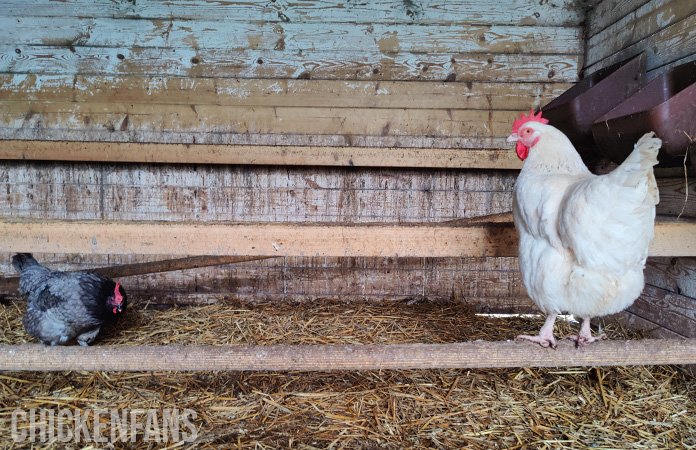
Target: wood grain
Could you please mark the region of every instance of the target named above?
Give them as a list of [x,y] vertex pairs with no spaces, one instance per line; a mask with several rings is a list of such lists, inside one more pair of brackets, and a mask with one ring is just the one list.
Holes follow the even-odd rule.
[[[399,257],[512,256],[516,254],[517,234],[512,224],[491,224],[487,226],[458,227],[439,225],[386,226],[382,225],[339,225],[259,224],[203,224],[158,222],[56,221],[14,220],[0,220],[0,247],[10,252],[144,254],[201,255],[295,256],[356,256]],[[696,256],[696,223],[666,223],[656,223],[655,236],[648,253],[652,256]]]
[[243,346],[139,346],[49,347],[36,344],[27,344],[15,346],[0,346],[0,366],[7,370],[65,371],[70,370],[106,371],[237,370],[257,371],[262,370],[379,370],[402,369],[466,368],[545,367],[677,364],[696,364],[696,339],[659,339],[635,341],[603,341],[586,348],[578,349],[571,342],[561,341],[556,349],[545,349],[535,344],[520,342],[486,342],[482,341],[448,344],[341,345]]
[[145,76],[164,76],[244,78],[349,80],[442,81],[453,79],[457,81],[539,82],[576,82],[582,55],[474,53],[388,53],[351,50],[332,52],[308,50],[288,54],[274,50],[179,49],[44,46],[18,45],[0,45],[0,72],[33,74],[77,75],[81,74],[100,75],[129,74]]
[[692,2],[680,0],[652,0],[631,13],[623,17],[596,35],[591,37],[587,41],[586,65],[590,66],[607,56],[616,53],[633,44],[639,42],[660,31],[687,18],[693,14],[695,6]]
[[484,172],[475,170],[380,168],[212,165],[116,164],[2,161],[0,167],[0,209],[10,216],[43,219],[78,219],[197,221],[272,222],[391,223],[432,222],[502,213],[511,209],[511,194],[515,173],[507,171]]
[[588,11],[586,21],[587,25],[587,35],[586,39],[590,39],[613,24],[627,17],[631,17],[635,10],[650,2],[650,0],[602,0],[595,2],[596,5]]
[[479,110],[343,108],[311,107],[255,107],[204,105],[195,104],[189,105],[60,102],[44,103],[0,102],[0,107],[3,111],[0,121],[0,127],[13,128],[27,127],[88,130],[153,131],[201,131],[223,133],[349,135],[356,134],[386,136],[432,135],[449,137],[454,136],[480,136],[495,137],[509,134],[511,124],[520,114],[516,111],[491,111]]
[[244,146],[185,144],[152,144],[128,143],[48,141],[0,140],[0,159],[108,162],[174,163],[207,164],[284,165],[340,166],[361,167],[460,168],[499,169],[521,169],[522,162],[508,149],[455,149],[407,148],[287,146]]
[[462,227],[440,226],[399,226],[365,225],[357,226],[281,224],[213,224],[146,222],[113,222],[91,221],[87,222],[0,220],[0,247],[10,252],[73,253],[208,255],[293,256],[355,256],[424,257],[477,256],[514,256],[516,252],[516,232],[511,224],[501,225]]
[[148,103],[163,104],[238,106],[379,108],[501,110],[522,111],[545,104],[572,86],[567,83],[550,83],[447,82],[361,81],[323,80],[204,78],[191,79],[176,77],[140,76],[115,76],[15,74],[0,74],[0,93],[4,101],[32,102]]
[[276,50],[280,55],[306,51],[330,52],[360,49],[365,52],[444,53],[528,53],[581,54],[582,28],[574,27],[439,24],[414,27],[410,24],[350,23],[334,23],[329,26],[326,22],[295,23],[260,22],[240,22],[231,27],[228,22],[198,20],[192,21],[175,18],[140,20],[117,18],[82,18],[68,17],[26,18],[0,17],[0,44],[43,45],[60,45],[77,47],[150,48]]
[[622,51],[611,53],[612,46],[597,49],[596,62],[586,67],[586,73],[591,73],[602,68],[645,51],[647,58],[646,71],[652,71],[694,54],[696,46],[696,14],[693,14],[677,22],[666,28],[643,39],[626,46],[622,46]]
[[696,299],[672,293],[666,290],[651,286],[647,284],[641,296],[627,309],[627,311],[680,335],[692,338],[696,336]]
[[696,258],[649,258],[645,270],[645,277],[646,283],[665,290],[681,295],[687,296],[696,299]]
[[3,15],[9,17],[71,17],[157,19],[215,20],[229,22],[249,21],[274,22],[279,24],[320,22],[325,23],[348,22],[393,24],[397,23],[480,24],[535,25],[554,26],[579,26],[584,18],[582,6],[574,0],[556,0],[552,2],[536,2],[532,4],[525,0],[509,0],[496,4],[486,0],[462,0],[429,2],[424,5],[393,0],[374,2],[354,2],[338,3],[327,0],[314,0],[294,3],[286,2],[246,2],[239,1],[211,2],[203,0],[190,0],[184,3],[152,0],[140,0],[136,3],[101,0],[79,0],[68,2],[59,2],[48,0],[37,0],[29,4],[21,0],[5,0]]

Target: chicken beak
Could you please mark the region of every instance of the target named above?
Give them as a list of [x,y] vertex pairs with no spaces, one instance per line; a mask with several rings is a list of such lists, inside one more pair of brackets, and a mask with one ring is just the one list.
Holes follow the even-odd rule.
[[507,138],[507,142],[517,142],[519,139],[519,135],[518,137],[517,133],[513,133]]

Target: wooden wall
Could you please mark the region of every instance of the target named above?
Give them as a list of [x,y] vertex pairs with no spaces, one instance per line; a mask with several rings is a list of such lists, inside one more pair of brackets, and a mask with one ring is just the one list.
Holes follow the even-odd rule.
[[[0,11],[0,140],[22,140],[226,144],[229,152],[260,151],[294,145],[304,158],[287,159],[284,150],[261,165],[120,163],[37,161],[0,161],[0,214],[5,217],[132,220],[366,223],[435,222],[509,211],[515,171],[474,169],[438,162],[438,151],[453,150],[501,159],[502,170],[517,164],[505,138],[516,115],[550,101],[576,81],[583,60],[583,4],[574,0],[547,2],[467,0],[439,1],[330,2],[319,0],[297,3],[282,0],[251,2],[185,2],[81,0],[67,2],[48,0],[9,0]],[[156,301],[196,302],[231,296],[249,300],[302,300],[320,297],[374,300],[411,298],[468,299],[484,310],[530,309],[518,276],[516,258],[327,258],[297,257],[129,278],[122,280],[134,297]],[[314,167],[311,163],[330,154],[364,148],[387,152],[389,147],[422,150],[433,156],[398,164],[412,167],[361,167],[349,158],[335,157],[336,167]],[[63,269],[159,259],[134,255],[45,255],[39,257]],[[0,275],[12,275],[8,252],[0,255]]]
[[647,75],[649,80],[670,67],[696,60],[696,2],[691,0],[600,0],[587,13],[585,73],[589,73],[645,51],[647,58]]
[[[651,80],[669,68],[696,59],[696,2],[692,0],[602,0],[594,4],[587,14],[585,73],[589,73],[645,51],[647,56],[647,79]],[[646,270],[646,288],[643,294],[623,317],[627,324],[647,331],[655,336],[666,337],[684,336],[696,338],[696,258],[649,258]],[[661,192],[661,202],[659,212],[673,216],[696,217],[696,155],[692,153],[688,166],[688,183],[682,169],[671,171],[657,171]]]

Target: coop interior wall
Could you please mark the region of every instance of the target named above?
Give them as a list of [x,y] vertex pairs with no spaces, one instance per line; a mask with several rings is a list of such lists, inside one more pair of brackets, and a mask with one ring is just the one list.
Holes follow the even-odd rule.
[[[693,56],[693,8],[677,1],[603,1],[587,10],[585,2],[566,0],[533,4],[520,0],[493,3],[481,1],[431,2],[394,1],[362,4],[315,1],[310,5],[279,2],[219,4],[196,0],[184,6],[144,0],[136,2],[79,1],[67,3],[45,0],[31,3],[11,0],[0,14],[0,139],[22,139],[124,142],[213,143],[253,145],[347,146],[495,150],[506,149],[510,123],[524,110],[545,104],[571,86],[583,68],[591,72],[640,48],[665,48],[648,56],[650,73]],[[430,168],[394,168],[173,164],[138,164],[0,161],[0,213],[5,217],[129,220],[269,222],[392,223],[437,222],[509,211],[516,171]],[[249,301],[304,300],[327,297],[349,300],[389,300],[420,297],[464,300],[480,311],[522,312],[535,309],[520,283],[516,258],[330,258],[296,257],[124,278],[134,299],[168,303],[194,303],[234,297]],[[169,256],[43,254],[40,259],[64,270],[165,258]],[[671,214],[682,206],[677,175],[661,180],[662,213]],[[0,254],[0,275],[12,275],[9,252]],[[667,265],[663,259],[651,262],[655,275],[686,264]],[[670,284],[654,282],[654,287],[675,293],[674,284],[685,285],[682,277]],[[650,24],[644,35],[624,31],[643,27]],[[696,215],[691,204],[686,213]]]

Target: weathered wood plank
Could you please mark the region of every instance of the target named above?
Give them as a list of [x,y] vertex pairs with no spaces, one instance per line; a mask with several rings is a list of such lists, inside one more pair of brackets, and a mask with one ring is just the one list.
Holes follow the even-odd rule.
[[622,324],[627,329],[638,331],[642,332],[645,337],[653,339],[685,339],[686,337],[665,328],[657,324],[632,313],[627,311],[623,311],[617,314],[604,318],[605,321],[615,320]]
[[587,44],[586,65],[590,66],[598,61],[648,37],[692,15],[696,10],[696,5],[693,1],[673,0],[652,0],[619,20],[596,35],[588,39]]
[[[59,221],[2,219],[0,223],[0,247],[9,252],[68,253],[84,253],[202,255],[299,256],[449,257],[458,256],[515,256],[517,249],[517,234],[512,224],[493,224],[486,226],[457,227],[442,225],[309,225],[268,223],[204,224],[161,222]],[[666,223],[656,223],[655,236],[648,253],[652,256],[696,256],[696,223]]]
[[587,17],[586,21],[587,25],[586,40],[591,38],[614,23],[622,19],[651,0],[601,0],[596,2],[596,5],[587,12]]
[[521,162],[510,149],[477,150],[473,149],[431,149],[381,148],[294,146],[249,146],[166,144],[152,144],[93,142],[37,141],[12,140],[0,142],[0,159],[109,162],[176,163],[206,164],[287,165],[338,166],[440,168],[472,168],[521,169]]
[[371,53],[358,51],[320,52],[310,50],[289,54],[272,50],[176,49],[83,47],[8,45],[0,45],[0,71],[5,73],[114,75],[123,74],[168,76],[246,78],[286,78],[344,80],[410,80],[443,81],[450,79],[461,81],[538,82],[573,82],[577,80],[581,55],[436,53],[420,54],[396,53]]
[[660,191],[660,203],[658,204],[659,214],[675,216],[681,215],[683,217],[696,217],[696,181],[692,177],[687,181],[683,176],[680,178],[662,178],[658,180],[658,184]]
[[339,345],[207,346],[107,346],[82,347],[78,346],[54,347],[32,344],[0,347],[0,366],[7,370],[31,370],[54,371],[79,370],[100,371],[243,370],[321,370],[378,370],[401,369],[534,367],[595,366],[625,365],[688,364],[696,363],[696,339],[658,339],[634,341],[604,341],[587,348],[577,349],[572,342],[561,341],[556,349],[549,349],[523,342],[486,342],[482,341],[448,344]]
[[[384,258],[286,257],[220,266],[213,270],[196,269],[158,274],[123,277],[119,279],[126,288],[130,298],[140,301],[161,304],[202,304],[233,299],[252,303],[286,301],[314,301],[318,298],[347,302],[354,301],[402,301],[406,299],[426,299],[430,301],[453,301],[465,304],[473,311],[483,313],[537,313],[537,306],[524,294],[516,257],[498,258]],[[166,255],[38,254],[34,255],[43,265],[60,270],[90,270],[107,265],[139,264],[146,261],[166,259]],[[10,262],[12,253],[5,253],[0,256],[0,277],[15,277],[16,273]],[[7,293],[16,297],[17,292]]]
[[201,131],[217,133],[257,133],[330,135],[358,134],[384,136],[430,135],[435,136],[475,136],[500,137],[509,135],[511,123],[519,116],[519,111],[501,111],[442,109],[404,109],[300,107],[248,107],[205,105],[179,105],[111,103],[82,103],[0,102],[0,127],[11,128],[22,128],[26,127],[87,130],[100,129],[127,131]]
[[696,47],[696,13],[646,38],[632,44],[622,50],[612,54],[601,54],[604,57],[593,64],[586,67],[586,73],[592,73],[602,68],[645,51],[647,58],[646,70],[650,71],[691,55]]
[[194,20],[251,21],[284,23],[330,22],[385,23],[490,24],[561,26],[579,26],[585,17],[581,6],[574,0],[557,0],[553,2],[536,2],[532,4],[525,0],[511,0],[495,3],[485,0],[464,0],[432,2],[421,4],[391,0],[376,2],[353,2],[339,3],[327,0],[315,0],[291,3],[286,1],[270,2],[243,2],[239,1],[211,2],[203,0],[190,0],[186,2],[164,2],[153,0],[139,0],[135,3],[122,2],[82,0],[67,2],[59,2],[48,0],[37,0],[30,3],[20,0],[5,0],[3,15],[10,17],[67,17],[168,19],[173,18]]
[[0,127],[0,140],[36,140],[82,142],[155,143],[190,144],[240,146],[300,146],[343,147],[410,148],[495,150],[507,148],[509,144],[503,136],[492,137],[480,136],[427,136],[367,135],[354,134],[332,135],[279,134],[267,133],[232,133],[196,131],[177,132],[169,130],[150,131],[144,130],[121,131],[117,129],[88,129],[6,128]]
[[502,53],[531,53],[578,54],[582,52],[582,29],[578,27],[550,27],[490,25],[451,25],[443,24],[418,26],[391,24],[340,23],[329,26],[324,22],[312,23],[243,22],[231,27],[229,22],[168,19],[135,20],[111,18],[35,18],[0,17],[0,44],[105,47],[123,48],[142,47],[196,49],[202,48],[213,49],[275,50],[279,52],[293,53],[310,49],[319,52],[330,52],[360,49],[367,52]]
[[659,325],[664,328],[680,335],[692,338],[696,336],[696,300],[692,298],[672,293],[666,290],[652,286],[646,285],[642,295],[626,310],[629,312]]
[[[85,253],[201,255],[297,256],[360,256],[419,257],[484,256],[514,256],[516,249],[516,230],[510,225],[463,227],[413,225],[407,226],[359,225],[354,226],[281,224],[211,224],[148,222],[110,222],[96,221],[82,222],[11,220],[0,220],[0,247],[9,252],[70,253]],[[682,235],[689,227],[682,227],[669,233],[670,237],[674,234]]]
[[688,63],[689,62],[696,61],[696,53],[689,55],[665,65],[658,67],[646,72],[646,83],[652,80],[662,73],[673,67]]
[[58,102],[63,101],[105,103],[114,103],[203,104],[226,106],[324,107],[438,109],[528,110],[551,100],[573,86],[568,83],[513,83],[479,82],[459,83],[323,80],[200,78],[117,76],[75,76],[20,74],[0,74],[0,94],[5,101],[35,102]]
[[359,223],[379,221],[383,223],[432,222],[502,213],[511,209],[511,192],[516,173],[505,171],[393,169],[385,168],[288,167],[264,166],[115,164],[3,161],[0,167],[0,209],[7,215],[21,217],[75,219],[210,221],[306,222]]
[[671,292],[696,299],[696,258],[649,258],[645,270],[645,277],[646,283]]

